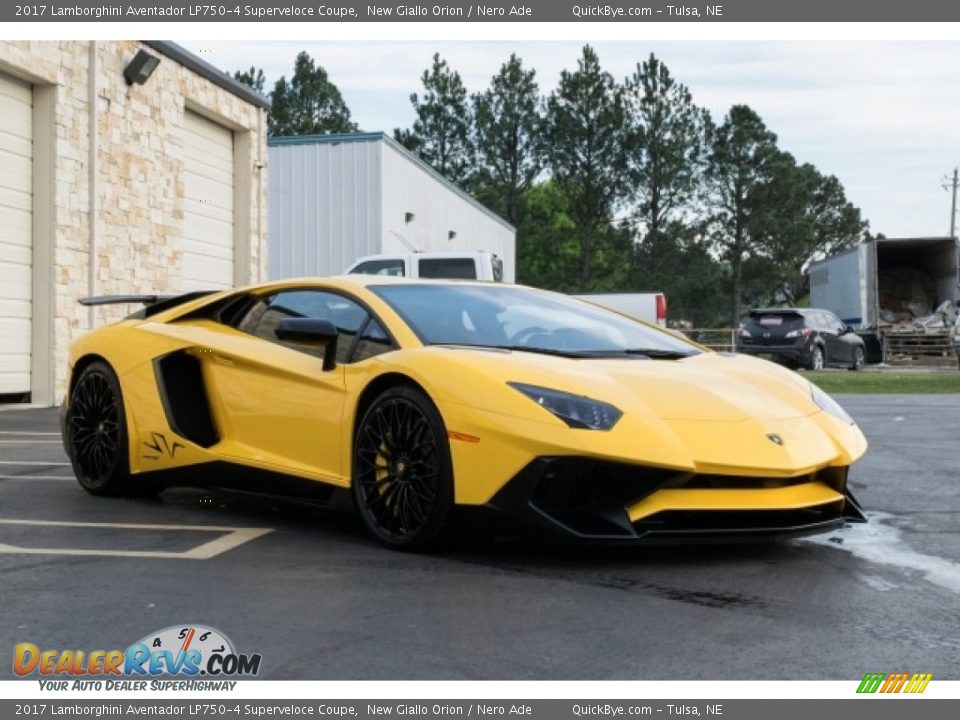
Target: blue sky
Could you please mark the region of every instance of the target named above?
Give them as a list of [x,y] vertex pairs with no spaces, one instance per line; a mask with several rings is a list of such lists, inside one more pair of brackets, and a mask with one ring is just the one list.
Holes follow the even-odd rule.
[[[892,236],[947,235],[951,200],[940,184],[960,159],[960,43],[928,42],[887,42],[607,41],[593,43],[604,67],[620,80],[632,72],[638,62],[654,51],[718,121],[733,103],[751,105],[779,137],[781,146],[803,162],[811,162],[823,172],[837,175],[846,188],[848,198],[861,208],[873,231]],[[280,75],[291,76],[294,56],[302,49],[312,54],[339,87],[357,122],[363,130],[388,130],[413,123],[409,94],[420,89],[419,77],[437,51],[461,74],[470,93],[483,89],[512,51],[537,70],[542,92],[554,88],[562,69],[575,67],[582,43],[531,41],[425,42],[319,42],[315,41],[191,42],[183,44],[221,69],[232,70],[256,65],[264,69],[270,86]]]

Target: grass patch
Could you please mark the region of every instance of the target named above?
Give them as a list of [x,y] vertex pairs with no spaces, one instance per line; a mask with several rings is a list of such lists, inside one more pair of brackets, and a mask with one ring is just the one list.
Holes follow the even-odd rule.
[[828,393],[875,394],[939,394],[960,393],[960,371],[907,371],[885,370],[874,372],[829,371],[823,372],[800,371],[802,375]]

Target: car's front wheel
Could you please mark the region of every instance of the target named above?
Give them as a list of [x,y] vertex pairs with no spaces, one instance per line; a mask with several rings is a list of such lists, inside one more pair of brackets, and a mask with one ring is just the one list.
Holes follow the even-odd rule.
[[[87,366],[74,381],[65,418],[64,434],[65,444],[73,470],[81,486],[93,495],[138,495],[148,491],[147,483],[132,483],[129,472],[128,441],[123,399],[119,382],[111,367],[103,361],[96,361]],[[155,487],[149,485],[149,491],[156,491]]]
[[406,550],[424,550],[436,545],[448,521],[453,504],[453,476],[447,435],[441,416],[429,398],[416,388],[401,386],[389,389],[376,398],[364,413],[358,424],[354,443],[352,484],[354,501],[364,522],[373,535],[391,548]]

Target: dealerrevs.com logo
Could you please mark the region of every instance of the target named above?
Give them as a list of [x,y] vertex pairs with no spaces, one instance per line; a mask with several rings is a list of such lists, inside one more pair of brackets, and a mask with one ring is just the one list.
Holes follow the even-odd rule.
[[[212,628],[199,625],[183,625],[170,627],[147,636],[123,649],[100,650],[42,649],[36,644],[27,642],[17,644],[14,649],[13,669],[18,678],[36,674],[45,679],[60,678],[97,680],[102,679],[109,681],[118,678],[151,678],[166,676],[196,679],[200,676],[211,679],[227,677],[256,676],[260,671],[261,654],[240,654],[224,634]],[[113,689],[141,689],[125,687],[112,681]],[[66,683],[58,683],[50,689],[66,689]]]

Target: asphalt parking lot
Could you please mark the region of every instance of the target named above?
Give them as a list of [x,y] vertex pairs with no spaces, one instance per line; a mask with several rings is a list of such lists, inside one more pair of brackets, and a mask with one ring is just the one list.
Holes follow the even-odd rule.
[[[873,522],[809,539],[764,544],[616,549],[499,541],[473,542],[435,556],[402,555],[376,546],[351,514],[238,494],[181,489],[168,490],[155,499],[98,499],[84,493],[73,478],[60,442],[54,409],[0,411],[0,654],[22,641],[60,650],[123,647],[168,626],[198,622],[224,631],[239,651],[263,655],[261,678],[288,679],[859,679],[866,672],[929,672],[939,679],[960,679],[960,435],[960,396],[837,396],[862,426],[872,447],[852,472],[853,489]],[[10,661],[0,661],[0,679],[13,677]]]

